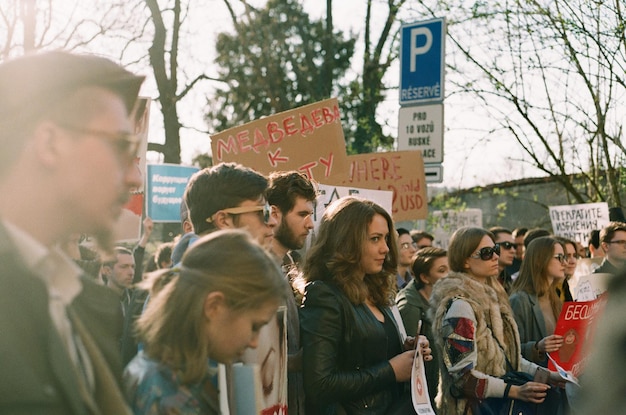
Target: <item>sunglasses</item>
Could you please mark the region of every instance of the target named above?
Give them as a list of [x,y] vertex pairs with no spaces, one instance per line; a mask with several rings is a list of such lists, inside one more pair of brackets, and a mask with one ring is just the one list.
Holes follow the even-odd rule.
[[500,255],[500,244],[496,244],[492,247],[484,247],[475,252],[470,258],[479,259],[486,261],[492,259],[494,254]]
[[226,214],[236,215],[253,212],[258,212],[261,216],[264,223],[267,224],[271,217],[271,207],[267,201],[264,205],[250,206],[237,207],[224,209],[220,210],[210,217],[205,220],[210,223],[214,221],[213,217],[219,212],[228,213]]
[[516,249],[518,245],[518,244],[506,241],[504,242],[500,242],[498,243],[502,249],[508,250],[509,249]]

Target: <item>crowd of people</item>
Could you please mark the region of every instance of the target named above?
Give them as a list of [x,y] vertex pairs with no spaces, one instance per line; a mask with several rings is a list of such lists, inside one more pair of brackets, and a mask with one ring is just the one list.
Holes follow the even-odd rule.
[[[144,259],[155,224],[146,216],[136,246],[115,246],[111,230],[130,192],[142,185],[135,162],[140,142],[133,134],[132,113],[143,78],[104,58],[51,51],[0,63],[0,192],[0,368],[0,414],[221,414],[237,406],[232,390],[221,390],[220,367],[226,367],[226,376],[233,376],[234,364],[247,361],[251,349],[260,365],[261,401],[275,414],[415,414],[409,385],[417,352],[423,359],[431,405],[438,414],[477,414],[510,398],[530,404],[536,414],[592,413],[598,408],[621,408],[623,380],[603,390],[602,375],[619,375],[623,331],[601,324],[598,350],[580,389],[566,389],[562,375],[548,369],[548,355],[563,347],[564,337],[553,333],[564,301],[573,301],[570,283],[582,252],[577,242],[552,235],[548,230],[464,227],[453,232],[446,250],[436,247],[434,236],[424,231],[396,228],[390,214],[375,202],[355,197],[340,198],[327,205],[312,239],[317,193],[314,182],[298,171],[273,172],[269,177],[237,163],[222,163],[196,172],[188,182],[181,207],[181,236],[173,243],[162,243]],[[589,255],[606,255],[596,272],[620,275],[626,259],[626,225],[622,217],[590,236]],[[615,299],[608,303],[606,314],[618,320],[622,302]],[[527,373],[527,381],[513,384],[505,378],[508,372]],[[92,237],[103,256],[83,244],[83,234]],[[618,295],[626,285],[617,277],[611,285]]]

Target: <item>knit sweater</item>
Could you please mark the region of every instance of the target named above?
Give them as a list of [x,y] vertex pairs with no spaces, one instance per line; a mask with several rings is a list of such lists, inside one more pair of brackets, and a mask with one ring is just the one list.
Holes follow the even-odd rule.
[[[506,386],[503,380],[499,378],[509,370],[506,360],[507,356],[514,369],[533,374],[538,366],[522,358],[518,330],[506,293],[494,276],[490,277],[483,283],[463,273],[451,272],[447,277],[440,280],[434,285],[430,303],[433,316],[433,333],[435,346],[441,351],[442,399],[439,413],[464,415],[468,399],[482,399],[490,397],[502,397]],[[451,394],[456,391],[457,399]]]

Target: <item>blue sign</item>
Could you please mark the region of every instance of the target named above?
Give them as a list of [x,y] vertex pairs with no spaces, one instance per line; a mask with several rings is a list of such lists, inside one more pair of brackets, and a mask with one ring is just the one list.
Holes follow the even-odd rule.
[[146,210],[147,214],[155,222],[180,222],[180,207],[187,183],[192,175],[200,169],[193,167],[170,164],[147,164],[147,171],[146,194]]
[[443,101],[444,95],[445,19],[441,18],[404,25],[401,28],[400,73],[400,105],[415,104],[438,101]]

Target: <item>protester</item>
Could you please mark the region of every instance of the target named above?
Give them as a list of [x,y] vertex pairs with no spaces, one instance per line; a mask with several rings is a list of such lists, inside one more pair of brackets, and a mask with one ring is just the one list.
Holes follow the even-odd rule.
[[[418,250],[413,257],[411,266],[414,277],[396,296],[396,301],[406,332],[410,334],[416,333],[421,321],[421,332],[429,339],[433,338],[431,317],[428,312],[429,307],[429,301],[433,285],[440,279],[446,276],[449,271],[447,252],[441,248],[428,247]],[[431,354],[434,359],[424,364],[431,405],[435,408],[435,401],[438,391],[440,373],[439,368],[439,349],[433,348]]]
[[106,279],[106,285],[119,297],[123,317],[126,316],[131,304],[131,288],[135,271],[135,262],[133,252],[124,247],[116,247],[111,260],[107,261],[102,265],[103,269],[102,273]]
[[626,263],[626,223],[620,222],[611,222],[600,231],[600,235],[601,247],[605,253],[605,257],[602,263],[593,273],[605,273],[613,275],[620,275]]
[[589,232],[588,242],[589,258],[600,258],[605,256],[604,252],[601,248],[600,241],[600,230],[593,230]]
[[[406,383],[410,378],[415,350],[404,350],[414,345],[415,340],[404,343],[389,306],[394,292],[397,253],[391,217],[385,210],[373,202],[346,196],[331,203],[324,213],[316,240],[308,252],[302,273],[307,281],[303,306],[300,311],[303,352],[303,370],[308,414],[392,414],[394,406],[411,405]],[[432,359],[426,338],[420,336],[420,344],[423,348],[427,361]]]
[[285,276],[285,289],[288,293],[286,302],[287,306],[288,378],[288,412],[292,415],[304,414],[305,408],[304,400],[305,396],[302,375],[302,350],[300,340],[300,330],[298,310],[300,302],[296,300],[291,283],[291,278],[297,277],[299,270],[299,263],[294,260],[294,251],[303,248],[307,238],[314,226],[313,222],[314,206],[316,199],[317,193],[312,183],[304,174],[294,171],[288,172],[275,172],[269,175],[270,184],[266,193],[268,202],[274,207],[273,213],[276,217],[278,223],[272,243],[271,251],[279,260]]
[[212,233],[199,239],[186,253],[180,267],[156,272],[149,281],[158,284],[160,279],[171,279],[152,298],[137,323],[138,332],[145,349],[135,357],[125,370],[126,389],[135,415],[148,414],[219,414],[219,401],[214,369],[209,366],[209,361],[224,363],[235,362],[248,347],[255,348],[258,343],[258,334],[261,328],[275,317],[278,306],[284,301],[283,278],[272,257],[243,230],[226,230]]
[[216,230],[241,228],[246,230],[263,246],[269,248],[273,239],[274,229],[277,224],[276,220],[271,214],[271,207],[266,201],[265,195],[268,185],[268,180],[261,174],[251,169],[235,163],[221,163],[215,166],[198,171],[190,179],[187,185],[184,196],[185,202],[189,210],[189,218],[197,235],[205,235]]
[[500,247],[500,252],[498,260],[499,269],[498,280],[502,285],[506,292],[510,294],[513,281],[511,276],[507,270],[507,268],[513,264],[517,250],[517,246],[510,230],[502,227],[493,227],[488,230],[494,235],[496,245],[497,243]]
[[121,367],[117,341],[121,333],[119,300],[109,289],[94,282],[93,277],[81,277],[82,271],[56,246],[77,232],[94,235],[102,248],[111,249],[112,228],[132,190],[142,185],[135,161],[139,142],[132,134],[133,126],[129,117],[143,79],[104,58],[60,52],[47,52],[6,61],[0,65],[0,210],[0,373],[0,413],[21,414],[130,414],[119,387]]
[[560,276],[555,277],[554,285],[557,295],[561,302],[573,301],[573,297],[570,288],[570,282],[573,277],[576,270],[579,257],[577,246],[577,243],[569,239],[562,237],[555,237],[564,248],[564,254],[566,261],[565,263],[564,278],[560,278]]
[[553,286],[554,280],[564,278],[565,265],[567,261],[563,247],[557,239],[552,237],[540,237],[532,241],[526,249],[519,276],[514,282],[512,294],[510,300],[520,337],[522,357],[547,368],[547,353],[558,351],[563,344],[563,337],[554,333],[556,325],[562,306],[562,302],[558,297]]
[[[451,272],[435,284],[430,301],[434,313],[433,328],[435,345],[443,353],[441,361],[442,382],[441,386],[442,394],[440,413],[447,415],[473,413],[472,407],[484,399],[509,397],[538,404],[545,399],[549,385],[532,381],[520,386],[507,384],[499,377],[511,370],[522,371],[534,375],[538,366],[521,357],[519,335],[513,314],[505,291],[497,280],[499,247],[495,244],[493,234],[481,228],[463,227],[454,232],[449,243],[448,256]],[[559,375],[551,371],[550,380],[555,382],[560,380]]]
[[415,230],[411,230],[410,233],[411,237],[415,243],[417,250],[427,247],[431,247],[433,243],[434,239],[433,235],[425,231]]
[[507,267],[507,271],[511,276],[516,275],[519,271],[523,257],[524,249],[524,239],[525,235],[528,230],[526,227],[518,227],[512,230],[512,236],[516,245],[515,256],[512,265]]
[[396,228],[397,236],[397,244],[399,252],[398,259],[398,263],[396,277],[397,286],[398,290],[404,288],[414,277],[411,270],[411,265],[413,256],[417,251],[417,243],[413,241],[408,230],[404,228]]

